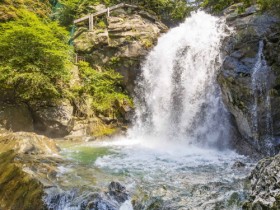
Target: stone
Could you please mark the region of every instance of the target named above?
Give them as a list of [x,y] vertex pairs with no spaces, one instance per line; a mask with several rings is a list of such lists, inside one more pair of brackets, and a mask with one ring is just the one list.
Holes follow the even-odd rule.
[[32,113],[34,121],[34,125],[35,131],[39,133],[39,134],[43,134],[50,137],[63,137],[70,133],[73,127],[73,107],[68,100],[64,100],[59,102],[55,104],[48,105],[44,104],[40,105],[37,104],[32,106]]
[[120,203],[122,203],[126,201],[127,199],[128,201],[129,196],[127,192],[125,187],[123,186],[118,182],[111,182],[109,186],[108,187],[109,192],[108,192],[110,196],[112,196],[114,200],[115,200]]
[[29,108],[26,104],[22,103],[8,103],[0,102],[0,127],[2,127],[8,130],[17,131],[25,131],[30,132],[34,131],[33,123],[33,119],[30,111]]
[[265,158],[260,161],[259,162],[249,177],[250,183],[250,196],[248,200],[243,204],[243,209],[271,209],[275,210],[280,209],[280,155],[276,155],[275,157]]
[[39,136],[33,133],[27,133],[23,132],[13,133],[2,130],[0,133],[0,203],[0,209],[11,210],[15,209],[28,210],[43,210],[47,209],[43,201],[43,197],[46,189],[55,186],[54,182],[56,181],[57,167],[62,161],[58,153],[59,149],[53,140],[43,136]]
[[246,164],[240,161],[237,161],[233,164],[232,168],[235,169],[240,169],[245,167],[246,165]]
[[[280,83],[280,59],[278,59],[280,52],[279,41],[280,37],[278,24],[280,23],[280,19],[270,14],[265,13],[261,14],[257,13],[259,7],[255,6],[246,9],[243,13],[239,14],[236,10],[243,5],[238,4],[230,7],[223,12],[227,18],[227,24],[235,29],[235,32],[225,39],[222,48],[222,53],[224,60],[218,78],[218,82],[221,87],[223,100],[229,112],[233,115],[241,137],[239,144],[243,146],[243,142],[249,143],[253,149],[265,155],[271,155],[276,154],[279,150],[279,145],[276,140],[280,135],[280,111],[279,107],[280,97],[280,90],[278,80]],[[268,137],[267,124],[267,117],[266,100],[259,98],[257,99],[258,105],[258,130],[256,131],[252,115],[252,110],[256,101],[253,89],[252,80],[253,71],[257,61],[257,57],[261,40],[264,44],[263,54],[268,66],[266,72],[260,72],[262,81],[256,81],[259,84],[266,82],[267,94],[269,94],[271,102],[271,113],[273,136]]]
[[34,133],[22,132],[14,132],[16,133],[9,132],[5,131],[7,132],[0,132],[0,143],[1,147],[0,149],[0,153],[3,152],[11,150],[15,151],[19,154],[30,154],[37,155],[41,154],[48,155],[59,154],[57,153],[61,150],[59,148],[54,141],[44,136],[41,136]]

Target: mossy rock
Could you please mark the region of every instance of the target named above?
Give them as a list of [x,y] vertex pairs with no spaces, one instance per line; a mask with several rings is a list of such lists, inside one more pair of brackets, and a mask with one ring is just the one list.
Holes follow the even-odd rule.
[[42,210],[47,209],[42,199],[44,193],[43,186],[39,181],[34,178],[29,174],[23,171],[23,165],[17,161],[18,157],[14,151],[10,150],[10,151],[0,154],[0,207],[6,210]]

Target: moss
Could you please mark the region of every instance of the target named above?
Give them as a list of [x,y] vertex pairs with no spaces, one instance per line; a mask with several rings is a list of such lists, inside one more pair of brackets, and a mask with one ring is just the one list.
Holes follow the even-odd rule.
[[99,122],[91,126],[90,133],[93,137],[98,138],[100,138],[106,136],[110,136],[116,133],[117,132],[117,128],[113,127],[114,126],[107,125],[101,122]]
[[99,28],[105,29],[107,27],[106,23],[102,20],[98,22],[97,25]]
[[119,57],[115,56],[114,56],[110,58],[109,65],[112,66],[113,66],[119,63],[120,59]]
[[20,158],[15,153],[11,150],[1,154],[0,157],[0,201],[3,208],[9,210],[19,210],[17,209],[26,210],[37,210],[46,209],[42,200],[43,192],[43,187],[38,181],[33,178],[28,174],[22,171],[23,164],[21,164],[15,160]]
[[141,42],[143,46],[147,49],[151,48],[153,45],[153,41],[152,43],[151,39],[145,38],[147,39],[142,39]]

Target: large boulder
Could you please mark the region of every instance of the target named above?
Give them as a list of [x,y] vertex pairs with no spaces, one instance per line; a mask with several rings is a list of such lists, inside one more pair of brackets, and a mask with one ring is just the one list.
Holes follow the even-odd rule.
[[43,136],[39,136],[33,133],[26,133],[22,132],[16,133],[5,132],[1,131],[0,136],[0,209],[11,210],[42,210],[47,209],[43,200],[43,198],[46,189],[56,185],[52,182],[56,180],[57,168],[58,164],[62,161],[58,156],[59,149],[54,141]]
[[280,131],[280,110],[279,105],[280,101],[279,76],[280,71],[279,48],[279,19],[270,14],[260,14],[257,7],[253,6],[240,13],[242,4],[236,4],[224,11],[228,25],[234,29],[233,33],[225,39],[222,49],[224,60],[220,74],[218,76],[218,81],[221,87],[224,101],[228,109],[234,117],[239,130],[244,140],[257,150],[267,155],[274,155],[278,150]]
[[2,102],[1,104],[0,102],[0,127],[2,127],[8,130],[17,131],[23,131],[30,132],[34,131],[33,123],[33,119],[29,109],[27,105],[23,103],[6,103]]
[[75,34],[74,45],[76,51],[79,55],[83,55],[86,60],[91,63],[94,68],[99,68],[106,67],[113,68],[124,76],[124,84],[129,91],[133,92],[135,79],[140,69],[140,62],[149,51],[153,47],[161,33],[165,32],[169,29],[154,16],[138,8],[133,9],[131,8],[121,8],[110,13],[110,17],[105,17],[99,22],[97,22],[93,31],[89,31],[85,28],[80,27]]
[[71,131],[73,127],[73,112],[74,108],[73,107],[68,100],[64,100],[54,104],[41,104],[43,105],[37,104],[32,106],[32,114],[34,121],[34,125],[35,131],[41,134],[43,134],[50,137],[63,137],[69,134]]
[[249,176],[250,182],[250,196],[247,202],[246,201],[242,209],[254,209],[258,210],[265,209],[277,210],[280,209],[280,155],[270,158],[266,158],[260,161],[256,167],[251,173],[250,178]]
[[73,127],[73,114],[74,108],[68,100],[62,100],[64,101],[50,102],[35,102],[28,105],[24,103],[6,102],[0,101],[0,128],[4,128],[16,132],[21,131],[30,132],[34,132],[55,138],[59,137],[63,137],[67,135],[72,131]]

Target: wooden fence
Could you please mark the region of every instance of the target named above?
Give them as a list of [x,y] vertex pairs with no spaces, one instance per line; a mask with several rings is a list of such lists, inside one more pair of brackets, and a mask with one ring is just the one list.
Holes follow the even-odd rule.
[[81,18],[74,20],[74,24],[76,24],[82,22],[86,20],[88,20],[89,26],[89,30],[92,31],[93,29],[93,25],[94,23],[93,18],[107,14],[107,18],[108,17],[110,16],[110,12],[117,9],[126,7],[127,8],[137,8],[139,7],[135,5],[125,4],[126,3],[122,3],[111,7],[109,7],[105,9],[100,11],[93,14],[90,14]]

